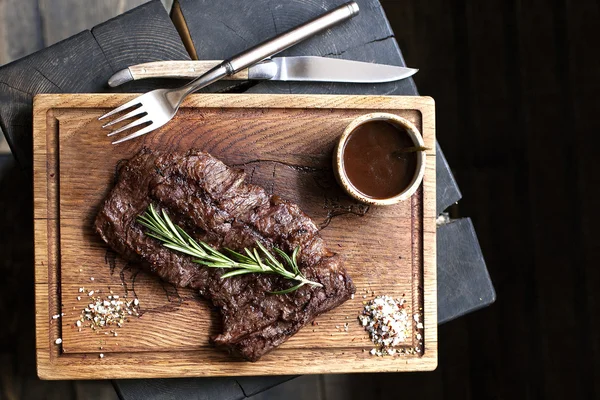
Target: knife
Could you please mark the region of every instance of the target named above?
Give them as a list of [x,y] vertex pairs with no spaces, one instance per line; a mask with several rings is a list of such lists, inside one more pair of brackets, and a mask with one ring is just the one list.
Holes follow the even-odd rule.
[[[318,82],[378,83],[389,82],[407,78],[417,73],[417,69],[389,65],[313,56],[295,56],[293,57],[278,57],[267,59],[263,61],[224,79],[237,80],[305,81]],[[172,78],[191,79],[199,76],[222,62],[214,60],[204,60],[202,61],[159,61],[134,65],[119,71],[109,78],[108,84],[113,88],[129,81],[150,78]]]

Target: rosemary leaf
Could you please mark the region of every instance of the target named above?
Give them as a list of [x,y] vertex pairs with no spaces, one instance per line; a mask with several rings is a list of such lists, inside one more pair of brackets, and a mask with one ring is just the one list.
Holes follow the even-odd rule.
[[[274,250],[287,264],[292,266],[293,268],[295,264],[296,263],[293,263],[291,258],[284,252],[281,250],[277,248],[274,248]],[[296,272],[295,269],[294,267],[294,272]]]
[[259,248],[267,258],[273,265],[278,265],[279,263],[274,257],[272,254],[270,254],[263,244],[257,241],[256,243]]
[[[250,258],[242,254],[230,249],[226,248],[224,250],[232,256],[236,261],[249,264],[253,263],[253,259]],[[276,249],[274,250],[278,250],[280,249]]]

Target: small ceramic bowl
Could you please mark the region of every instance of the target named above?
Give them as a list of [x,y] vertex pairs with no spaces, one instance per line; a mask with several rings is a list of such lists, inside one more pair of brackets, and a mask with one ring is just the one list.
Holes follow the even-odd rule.
[[417,166],[415,174],[409,185],[401,192],[391,197],[382,199],[370,197],[357,190],[350,181],[345,171],[344,164],[344,152],[347,141],[350,136],[360,125],[370,121],[379,120],[384,121],[403,128],[408,134],[415,146],[424,147],[424,142],[422,136],[416,127],[411,122],[406,119],[396,115],[387,113],[369,113],[361,116],[353,120],[346,128],[340,138],[335,149],[333,160],[335,175],[338,182],[350,196],[359,201],[366,204],[377,205],[393,205],[410,198],[418,188],[422,182],[425,170],[426,156],[423,151],[417,151]]

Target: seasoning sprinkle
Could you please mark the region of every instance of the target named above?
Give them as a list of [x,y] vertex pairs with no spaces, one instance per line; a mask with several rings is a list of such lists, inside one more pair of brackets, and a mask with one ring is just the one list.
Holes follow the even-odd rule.
[[[95,331],[114,326],[122,327],[123,323],[128,320],[129,316],[139,316],[139,301],[137,298],[133,300],[122,300],[116,295],[109,295],[107,299],[97,296],[90,296],[90,303],[82,311],[79,319],[76,323],[77,327],[85,326],[90,328]],[[118,336],[114,329],[110,331],[113,336]],[[110,332],[103,332],[107,335]],[[95,292],[89,291],[93,294]]]
[[369,334],[371,341],[378,347],[371,349],[370,354],[379,356],[394,355],[399,351],[393,347],[404,344],[409,338],[411,333],[412,322],[405,308],[405,299],[396,300],[388,296],[378,296],[366,303],[362,315],[357,316],[361,324]]

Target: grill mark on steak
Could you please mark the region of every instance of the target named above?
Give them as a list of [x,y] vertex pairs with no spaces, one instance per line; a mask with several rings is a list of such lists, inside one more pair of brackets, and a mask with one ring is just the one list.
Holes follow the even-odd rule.
[[[128,261],[140,263],[142,267],[156,274],[164,280],[177,286],[193,288],[219,308],[223,319],[223,332],[211,340],[251,361],[256,361],[264,354],[281,344],[318,315],[339,305],[351,297],[355,290],[351,279],[343,268],[341,258],[327,249],[313,221],[301,211],[297,205],[266,193],[263,188],[245,182],[245,172],[227,166],[207,153],[193,150],[184,155],[156,152],[145,148],[120,168],[116,184],[105,200],[96,218],[95,225],[97,231],[108,244]],[[204,241],[217,248],[227,247],[240,252],[245,247],[255,247],[256,239],[268,247],[276,246],[289,253],[300,245],[299,267],[307,278],[322,284],[321,288],[306,285],[291,294],[273,295],[266,292],[289,287],[292,283],[277,275],[251,274],[221,279],[224,270],[199,266],[193,262],[191,257],[167,249],[158,241],[144,234],[143,228],[135,219],[144,212],[150,203],[166,210],[175,222],[180,225],[196,239]]]

